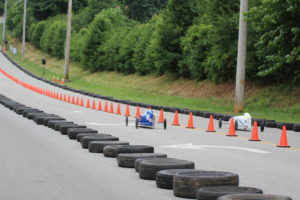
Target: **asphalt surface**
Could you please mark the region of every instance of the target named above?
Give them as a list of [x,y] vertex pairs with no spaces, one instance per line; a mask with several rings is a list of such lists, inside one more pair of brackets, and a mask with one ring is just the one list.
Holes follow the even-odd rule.
[[[216,133],[206,133],[208,119],[194,117],[194,125],[197,129],[192,130],[181,127],[168,126],[168,130],[163,130],[162,125],[158,123],[156,129],[135,129],[133,120],[129,127],[125,127],[125,117],[93,110],[59,101],[36,93],[22,87],[0,73],[0,93],[23,104],[40,109],[50,114],[57,114],[71,121],[96,129],[101,133],[107,133],[120,137],[120,141],[128,141],[132,144],[142,144],[154,146],[157,153],[165,153],[171,158],[176,158],[194,161],[197,169],[209,170],[228,171],[239,174],[241,186],[257,187],[267,193],[287,195],[295,199],[300,199],[299,183],[300,177],[300,134],[292,131],[287,132],[289,145],[294,148],[288,149],[277,148],[275,145],[279,143],[281,130],[277,129],[266,128],[264,133],[258,133],[262,142],[249,142],[251,132],[243,131],[237,131],[238,137],[225,137],[229,127],[225,124],[222,129],[218,129],[215,122]],[[109,159],[100,154],[92,154],[81,148],[80,144],[70,140],[56,132],[43,126],[38,126],[32,121],[25,119],[0,105],[0,178],[0,199],[122,199],[180,199],[173,196],[172,191],[157,188],[154,181],[141,180],[133,169],[119,168],[115,159]],[[82,97],[86,100],[88,97],[57,88],[35,79],[25,74],[14,66],[1,54],[0,59],[0,66],[3,70],[21,80],[40,87]],[[187,125],[188,115],[179,115],[180,124]],[[164,113],[169,123],[173,120],[173,113]],[[135,115],[135,107],[130,107],[131,115]],[[121,105],[122,114],[125,112],[125,105]],[[106,101],[101,101],[103,106]],[[155,111],[158,116],[160,111]],[[116,112],[116,103],[114,107]]]

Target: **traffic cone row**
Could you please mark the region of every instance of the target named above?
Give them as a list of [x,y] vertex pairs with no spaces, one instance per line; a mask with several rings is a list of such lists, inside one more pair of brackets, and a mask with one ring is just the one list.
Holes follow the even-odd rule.
[[[24,87],[37,93],[39,93],[49,97],[77,105],[84,106],[84,100],[82,96],[81,100],[79,105],[79,97],[77,97],[75,103],[75,98],[76,97],[72,96],[72,101],[70,95],[66,96],[66,94],[64,94],[46,89],[40,88],[27,83],[21,81],[14,77],[10,75],[0,68],[0,72],[7,77],[18,84]],[[280,141],[277,147],[289,148],[290,146],[288,145],[287,138],[286,127],[287,126],[283,125],[282,130]],[[259,139],[257,127],[257,123],[255,120],[250,141],[260,141]],[[227,136],[237,136],[235,131],[235,123],[233,117],[230,122],[230,127]],[[213,118],[211,114],[209,121],[207,132],[215,132]],[[189,116],[188,123],[186,128],[194,129],[193,118],[193,113],[191,112]],[[172,126],[180,126],[178,116],[178,111],[175,111],[174,118]],[[163,109],[161,108],[158,122],[163,123],[164,119]],[[129,105],[126,106],[125,116],[130,116]],[[140,117],[140,108],[141,107],[137,106],[136,113],[136,117]],[[120,104],[118,104],[117,110],[116,114],[121,115]],[[96,109],[96,104],[95,100],[93,100],[91,109]],[[113,107],[113,103],[111,103],[109,113],[114,113]],[[108,105],[106,101],[105,103],[104,112],[108,112]],[[98,107],[98,111],[102,111],[101,101],[99,101]],[[87,101],[86,107],[90,109],[90,102],[88,98]],[[59,77],[55,78],[53,75],[53,81],[59,82]],[[64,84],[64,80],[62,78],[62,84]],[[151,107],[148,108],[151,109]]]

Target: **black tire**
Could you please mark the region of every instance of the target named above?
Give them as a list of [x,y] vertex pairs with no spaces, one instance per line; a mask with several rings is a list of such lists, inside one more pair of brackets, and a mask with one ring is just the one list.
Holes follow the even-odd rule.
[[136,121],[135,124],[137,130],[139,125],[139,120],[140,119],[136,118]]
[[77,142],[80,142],[82,137],[89,136],[99,135],[106,136],[112,136],[109,134],[105,134],[91,133],[80,133],[76,135],[76,138]]
[[215,200],[219,197],[226,195],[233,194],[245,194],[243,193],[250,194],[258,193],[256,194],[262,194],[263,192],[261,189],[248,187],[229,186],[210,186],[206,187],[203,187],[198,190],[196,196],[197,196],[197,200]]
[[128,126],[128,116],[126,116],[125,121],[125,125]]
[[95,135],[93,136],[88,136],[82,137],[80,143],[81,141],[81,144],[82,148],[87,149],[88,147],[89,142],[96,141],[119,141],[119,138],[118,137],[110,136]]
[[133,168],[135,167],[135,163],[136,159],[143,158],[150,158],[165,157],[166,159],[167,155],[166,154],[152,153],[126,153],[122,154],[118,154],[117,158],[118,162],[118,166],[121,167],[129,168]]
[[47,125],[50,129],[51,128],[53,127],[55,123],[64,122],[69,122],[65,120],[51,120],[49,121],[48,121]]
[[295,124],[294,127],[294,131],[296,132],[300,132],[300,124]]
[[117,156],[117,148],[120,146],[129,146],[127,145],[107,145],[109,146],[105,146],[103,149],[103,153],[105,157],[111,157],[116,158]]
[[273,128],[277,128],[277,122],[266,122],[265,125],[266,127]]
[[23,116],[25,115],[26,118],[31,120],[32,119],[36,116],[39,116],[47,114],[41,111],[32,111],[30,112],[25,112],[24,111]]
[[43,112],[37,109],[25,109],[27,110],[23,110],[23,117],[28,118],[27,115],[30,113],[43,113]]
[[196,196],[197,190],[203,187],[208,186],[238,186],[239,184],[239,176],[236,174],[230,172],[214,171],[208,171],[196,170],[192,172],[185,172],[179,173],[174,176],[173,183],[173,189],[174,195],[178,197],[189,198],[196,198]]
[[130,145],[128,146],[122,146],[118,147],[116,151],[116,155],[120,154],[129,153],[154,153],[154,148],[153,146],[143,145]]
[[222,127],[222,119],[219,119],[219,123],[218,123],[220,130]]
[[294,128],[294,124],[292,123],[279,123],[279,127],[281,130],[284,124],[286,126],[286,130],[293,130]]
[[292,198],[285,196],[280,195],[264,194],[234,194],[232,195],[227,195],[219,197],[217,200],[292,200]]
[[175,175],[181,172],[185,172],[194,171],[194,169],[171,169],[169,170],[164,170],[157,172],[156,177],[156,184],[158,188],[169,189],[173,189],[173,179],[174,175]]
[[44,126],[47,126],[48,122],[48,121],[53,120],[58,120],[65,121],[65,119],[60,117],[56,117],[58,118],[54,117],[52,118],[50,117],[48,118],[44,118],[42,123],[43,123]]
[[234,126],[235,124],[235,129],[237,132],[238,128],[238,121],[235,121]]
[[67,134],[67,130],[70,128],[86,128],[86,126],[84,126],[73,124],[65,124],[61,126],[60,126],[59,130],[62,135],[66,135]]
[[88,146],[89,152],[96,153],[103,153],[103,149],[107,146],[114,145],[129,145],[129,142],[115,141],[91,141],[93,142],[89,142]]
[[263,131],[264,133],[265,125],[264,124],[261,124],[260,128],[262,133]]
[[82,133],[98,133],[98,131],[93,129],[87,128],[71,128],[67,130],[67,134],[69,138],[70,139],[75,140],[77,135],[77,134]]
[[16,113],[20,115],[23,115],[23,112],[26,110],[33,109],[30,107],[22,107],[24,108],[20,108],[16,109]]
[[140,163],[139,168],[139,177],[142,179],[152,180],[156,180],[156,174],[158,171],[170,169],[194,169],[195,165],[194,166],[194,162],[190,161],[182,160],[171,158],[154,158],[156,159],[149,160],[145,160]]
[[65,122],[61,121],[60,123],[56,122],[57,123],[53,124],[53,129],[57,131],[59,131],[61,126],[68,125],[77,125],[72,122]]
[[167,121],[168,120],[164,119],[164,130],[168,129],[167,128]]
[[35,116],[34,119],[35,122],[40,125],[44,124],[44,123],[49,121],[50,120],[65,120],[65,119],[58,116],[52,115],[54,116],[50,115],[45,115],[47,116]]
[[135,168],[136,172],[139,172],[139,166],[142,161],[147,160],[152,160],[157,158],[139,158],[135,160]]

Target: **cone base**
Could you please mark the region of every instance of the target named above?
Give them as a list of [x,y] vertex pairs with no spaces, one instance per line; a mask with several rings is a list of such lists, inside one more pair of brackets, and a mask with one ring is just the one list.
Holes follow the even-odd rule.
[[123,115],[129,117],[132,115]]
[[233,137],[237,137],[239,135],[227,135],[225,136]]
[[195,127],[184,127],[190,129],[195,129]]
[[122,115],[120,113],[116,113],[116,115]]
[[277,147],[284,148],[290,148],[290,146],[286,146],[276,145]]
[[205,130],[207,131],[205,132],[217,132],[215,131]]
[[262,140],[257,140],[247,139],[250,141],[260,141]]
[[172,126],[180,126],[180,124],[172,124]]

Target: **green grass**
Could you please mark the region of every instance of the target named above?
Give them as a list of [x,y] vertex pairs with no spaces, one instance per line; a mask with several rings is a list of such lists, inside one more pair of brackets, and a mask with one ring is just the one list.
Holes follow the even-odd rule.
[[[177,80],[170,76],[159,77],[152,75],[147,76],[131,75],[125,75],[114,72],[103,72],[91,73],[82,69],[78,63],[71,63],[70,68],[70,75],[72,82],[66,84],[71,87],[84,90],[95,93],[133,101],[158,105],[171,106],[199,110],[204,110],[222,113],[229,113],[233,114],[233,99],[234,93],[224,97],[218,95],[218,90],[212,95],[201,94],[201,87],[205,91],[207,91],[206,87],[214,88],[211,83],[205,82],[199,82],[183,79]],[[258,118],[273,119],[277,121],[300,123],[300,87],[281,86],[254,86],[254,90],[250,92],[245,100],[245,112],[249,112],[252,116]],[[26,58],[22,63],[20,50],[16,56],[8,51],[7,54],[20,64],[26,69],[42,77],[52,80],[53,75],[63,77],[63,69],[64,61],[56,59],[34,48],[29,44],[27,44]],[[11,38],[11,42],[20,49],[20,42]],[[43,67],[41,63],[41,58],[47,58],[47,64]],[[1,28],[0,29],[0,38],[2,33]]]

